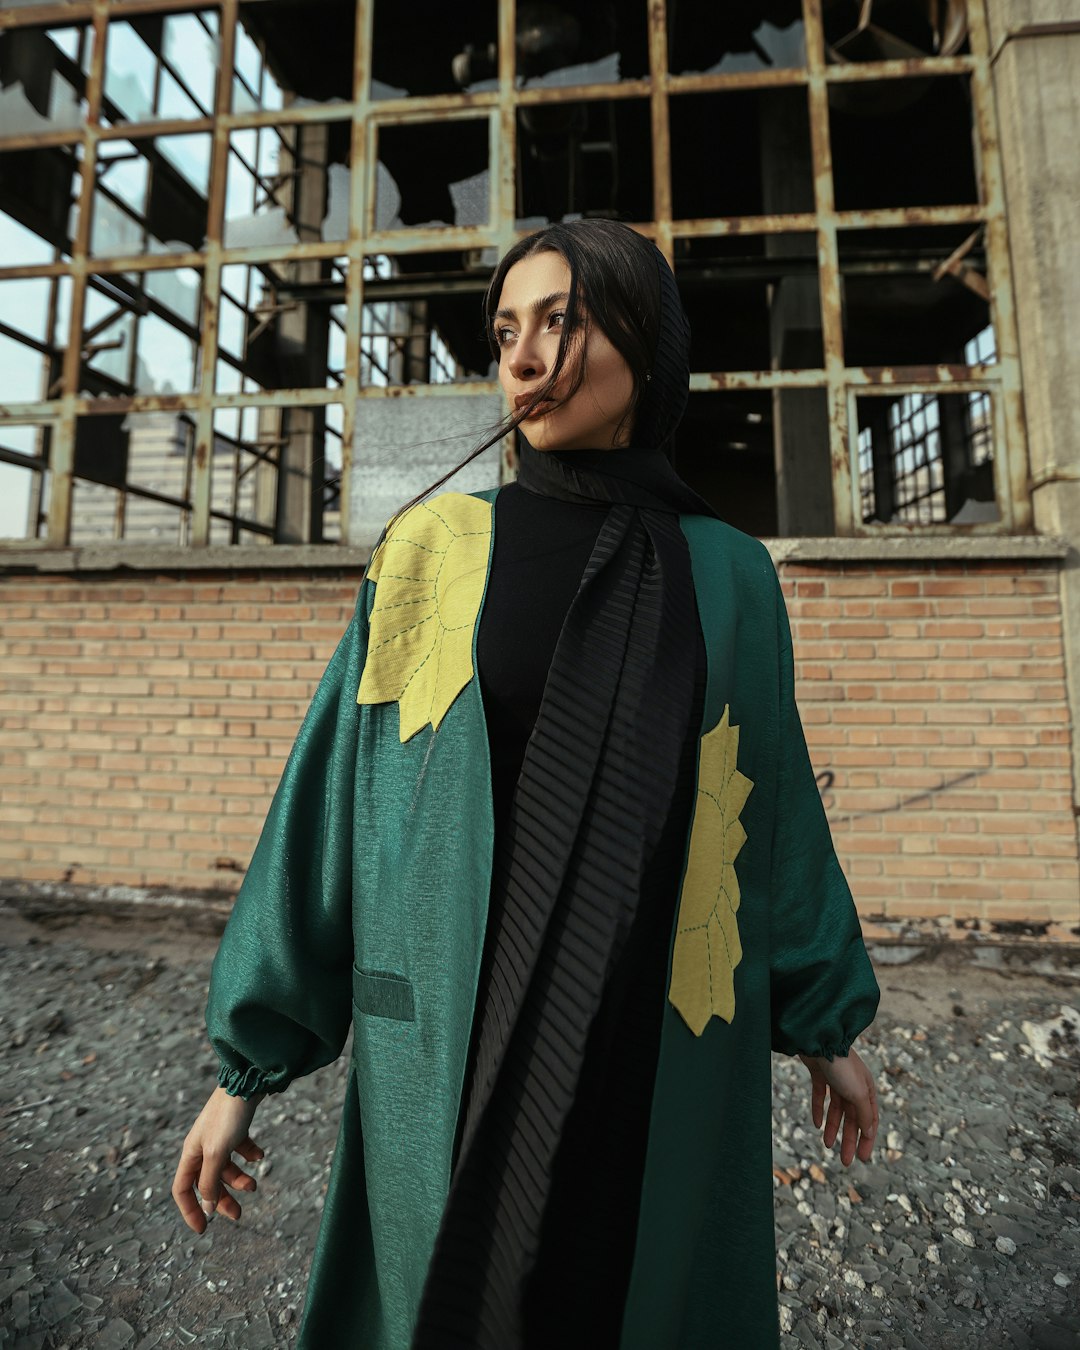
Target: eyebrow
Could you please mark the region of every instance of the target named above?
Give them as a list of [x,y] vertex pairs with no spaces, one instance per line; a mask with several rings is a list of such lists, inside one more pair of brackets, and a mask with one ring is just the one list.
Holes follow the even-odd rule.
[[[555,302],[569,299],[567,292],[560,292],[541,297],[532,304],[531,309],[534,314],[539,314]],[[501,308],[495,312],[495,318],[503,318],[511,320],[517,320],[517,312],[510,308]]]

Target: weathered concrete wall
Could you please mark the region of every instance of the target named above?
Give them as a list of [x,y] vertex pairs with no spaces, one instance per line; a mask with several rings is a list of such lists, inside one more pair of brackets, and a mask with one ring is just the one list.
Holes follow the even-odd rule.
[[[989,0],[994,79],[1014,281],[1036,530],[1061,536],[1071,545],[1061,575],[1067,685],[1074,724],[1080,713],[1080,383],[1077,354],[1080,350],[1080,245],[1077,232],[1080,206],[1080,11],[1077,0]],[[1072,767],[1074,808],[1080,813],[1080,748],[1074,739]]]

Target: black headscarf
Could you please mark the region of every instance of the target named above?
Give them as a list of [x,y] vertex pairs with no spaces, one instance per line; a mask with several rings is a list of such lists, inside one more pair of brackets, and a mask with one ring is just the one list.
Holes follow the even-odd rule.
[[424,1289],[412,1350],[514,1350],[522,1344],[521,1307],[524,1283],[534,1263],[556,1151],[576,1092],[588,1033],[636,913],[643,877],[671,806],[692,703],[697,617],[688,546],[678,524],[679,513],[717,514],[676,474],[668,455],[688,397],[689,328],[669,266],[654,245],[662,308],[659,340],[629,447],[616,450],[537,451],[526,443],[520,446],[518,483],[530,492],[572,500],[611,503],[559,637],[510,813],[493,862],[492,884],[499,892],[486,939],[492,970],[486,1001],[477,1006],[475,1069],[462,1120],[450,1192]]

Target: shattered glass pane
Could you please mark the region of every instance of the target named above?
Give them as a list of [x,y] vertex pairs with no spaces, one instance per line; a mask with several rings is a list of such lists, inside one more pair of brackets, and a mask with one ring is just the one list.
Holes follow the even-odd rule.
[[90,34],[85,24],[76,27],[38,28],[12,28],[0,32],[0,135],[16,136],[43,131],[74,130],[79,127],[85,108],[84,98]]
[[385,126],[378,128],[375,206],[375,229],[384,230],[420,226],[468,226],[488,223],[490,216],[488,121],[469,117],[448,121]]
[[741,72],[799,68],[806,66],[805,30],[797,4],[792,4],[792,16],[783,25],[739,10],[715,7],[709,22],[703,23],[699,17],[675,7],[671,21],[673,32],[669,40],[669,70],[674,74],[729,74]]
[[[372,100],[480,91],[498,87],[498,0],[475,0],[466,6],[448,6],[436,0],[414,0],[408,7],[386,0],[375,0],[372,39],[369,96]],[[528,22],[528,11],[538,7],[519,3],[518,26]],[[417,33],[423,33],[423,43],[415,41]]]
[[[309,0],[258,0],[257,4],[240,0],[236,52],[232,82],[234,111],[251,106],[268,109],[352,100],[356,14],[355,0],[320,0],[316,6]],[[424,45],[415,41],[416,28],[411,26],[413,59],[420,59]]]
[[0,253],[6,265],[12,266],[60,260],[70,255],[77,214],[81,146],[39,146],[34,148],[2,151],[0,157]]
[[212,114],[219,55],[216,12],[209,11],[188,14],[136,17],[129,20],[114,20],[108,25],[103,113],[108,122],[202,117]]
[[211,138],[206,132],[103,142],[99,145],[93,224],[91,232],[91,254],[99,256],[186,251],[201,248],[205,238]]
[[288,125],[241,129],[231,133],[227,172],[224,241],[227,247],[251,245],[288,245],[303,240],[347,238],[349,223],[350,177],[347,161],[350,147],[350,130],[347,123]]

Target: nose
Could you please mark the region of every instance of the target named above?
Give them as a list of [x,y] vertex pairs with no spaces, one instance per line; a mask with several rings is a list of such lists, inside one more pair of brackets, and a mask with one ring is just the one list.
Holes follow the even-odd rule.
[[546,367],[535,335],[530,331],[521,333],[515,343],[509,362],[509,368],[515,379],[524,381],[542,377],[546,372]]

